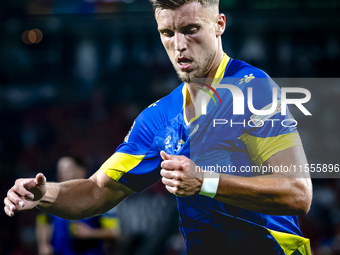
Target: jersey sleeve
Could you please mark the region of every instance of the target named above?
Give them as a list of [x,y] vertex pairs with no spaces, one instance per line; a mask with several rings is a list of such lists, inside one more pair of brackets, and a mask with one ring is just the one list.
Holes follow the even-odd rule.
[[[296,127],[297,123],[292,115],[288,106],[287,109],[286,115],[281,115],[281,91],[277,84],[265,73],[257,68],[253,73],[256,78],[249,82],[248,83],[244,82],[241,88],[245,96],[245,103],[248,107],[248,99],[250,96],[248,87],[252,87],[252,104],[256,110],[269,110],[273,106],[274,111],[273,113],[262,115],[250,112],[249,108],[245,106],[245,118],[248,124],[240,138],[244,143],[253,162],[258,165],[262,164],[273,155],[288,148],[296,146],[301,146],[302,144]],[[276,106],[273,105],[274,101],[273,94],[275,90],[277,91],[276,100]]]
[[123,143],[118,147],[116,151],[100,168],[104,173],[113,179],[123,184],[133,190],[139,192],[156,182],[160,177],[159,171],[157,171],[161,160],[158,150],[153,147],[153,141],[154,133],[157,128],[157,118],[155,121],[156,115],[151,115],[150,110],[146,109],[138,117],[133,124]]

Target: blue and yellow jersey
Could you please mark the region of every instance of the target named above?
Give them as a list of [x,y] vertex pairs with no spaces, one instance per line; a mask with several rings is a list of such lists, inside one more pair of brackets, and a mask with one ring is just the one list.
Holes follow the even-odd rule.
[[[279,87],[264,72],[244,62],[232,59],[225,55],[215,75],[215,83],[228,84],[234,85],[242,91],[245,97],[244,104],[244,115],[233,115],[233,99],[230,90],[216,87],[217,92],[221,99],[223,105],[217,105],[211,100],[207,103],[206,114],[197,116],[191,120],[187,119],[185,107],[190,99],[184,82],[170,94],[151,105],[138,116],[124,141],[117,149],[114,155],[102,165],[101,170],[113,179],[138,192],[156,182],[160,177],[161,150],[173,155],[184,155],[190,158],[199,166],[203,168],[210,165],[228,166],[237,171],[219,172],[223,173],[252,177],[252,172],[240,172],[242,167],[262,164],[273,155],[280,151],[295,146],[301,146],[301,142],[295,126],[287,123],[282,126],[282,121],[294,119],[289,112],[285,116],[276,110],[273,114],[266,116],[258,116],[249,111],[247,106],[248,98],[248,88],[253,86],[253,105],[256,110],[267,109],[272,102],[272,90]],[[194,195],[187,197],[177,197],[177,202],[179,213],[180,229],[185,240],[188,254],[289,254],[310,254],[308,239],[303,238],[298,226],[297,216],[274,216],[255,212],[223,203],[209,197],[201,195]],[[227,124],[213,126],[213,119],[222,119]],[[280,105],[280,93],[277,97],[278,110]],[[277,121],[265,121],[273,118]]]

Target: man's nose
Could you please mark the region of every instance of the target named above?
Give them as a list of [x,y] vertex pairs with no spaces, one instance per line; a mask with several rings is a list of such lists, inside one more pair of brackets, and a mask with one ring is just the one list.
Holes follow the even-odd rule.
[[175,33],[174,37],[175,49],[176,51],[180,51],[181,52],[187,49],[187,45],[185,35],[181,33]]

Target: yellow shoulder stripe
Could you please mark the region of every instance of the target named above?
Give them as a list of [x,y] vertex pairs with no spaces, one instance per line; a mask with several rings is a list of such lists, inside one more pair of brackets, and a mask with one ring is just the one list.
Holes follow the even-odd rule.
[[302,144],[298,133],[291,133],[279,135],[274,137],[270,137],[262,138],[253,136],[249,134],[245,133],[240,138],[244,143],[246,147],[253,162],[259,165],[263,164],[269,158],[280,151],[296,146],[301,146]]
[[126,173],[135,167],[142,161],[145,156],[146,155],[132,155],[119,152],[117,152],[111,156],[100,168],[104,173],[113,179],[117,181],[119,180],[124,173]]
[[267,229],[279,244],[285,253],[287,255],[291,255],[294,251],[299,250],[300,253],[304,255],[311,255],[310,247],[310,243],[309,239],[299,236],[291,234],[276,231],[268,229]]

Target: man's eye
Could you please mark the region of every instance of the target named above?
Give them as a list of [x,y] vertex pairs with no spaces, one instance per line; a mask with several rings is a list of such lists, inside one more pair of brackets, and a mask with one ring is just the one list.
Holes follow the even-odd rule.
[[186,29],[182,32],[185,34],[193,34],[197,32],[198,31],[198,27],[191,27]]
[[175,34],[171,31],[162,31],[161,34],[166,37],[171,37]]
[[191,34],[193,34],[197,32],[198,30],[198,28],[194,27],[196,28],[191,28],[189,32]]

